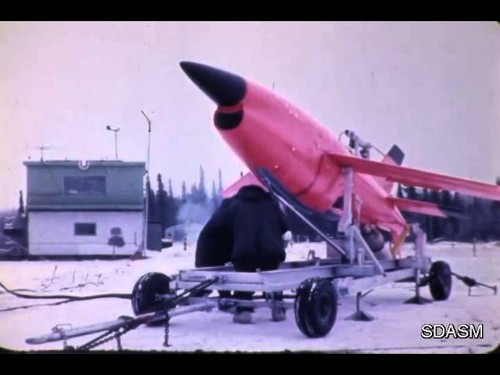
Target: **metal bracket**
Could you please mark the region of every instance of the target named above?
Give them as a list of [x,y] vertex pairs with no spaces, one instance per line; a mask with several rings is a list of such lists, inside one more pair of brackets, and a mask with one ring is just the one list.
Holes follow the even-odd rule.
[[347,256],[344,250],[334,242],[318,228],[312,223],[303,215],[297,210],[288,202],[285,199],[275,192],[274,193],[276,198],[283,204],[288,208],[295,214],[307,225],[312,229],[317,232],[319,236],[329,244],[334,249],[342,255]]
[[426,233],[421,229],[419,224],[415,222],[411,227],[416,236],[415,243],[415,296],[405,301],[404,303],[409,304],[424,304],[431,303],[432,300],[425,298],[420,295],[421,279],[422,272],[427,273],[428,269],[428,265],[424,265],[425,255]]
[[359,291],[356,295],[356,310],[353,314],[346,318],[346,320],[361,321],[371,321],[375,319],[373,316],[367,313],[361,309],[361,299],[374,290],[372,289],[364,293],[360,292]]
[[346,167],[341,169],[344,180],[343,208],[342,215],[338,225],[338,231],[346,234],[347,236],[349,228],[352,223],[352,207],[353,181],[353,173],[352,168]]
[[65,327],[68,329],[72,329],[72,325],[70,323],[67,323],[63,324],[59,324],[55,326],[52,328],[52,332],[60,334],[62,338],[63,344],[63,350],[71,350],[74,348],[70,346],[69,346],[67,342],[68,342],[68,338],[65,333]]

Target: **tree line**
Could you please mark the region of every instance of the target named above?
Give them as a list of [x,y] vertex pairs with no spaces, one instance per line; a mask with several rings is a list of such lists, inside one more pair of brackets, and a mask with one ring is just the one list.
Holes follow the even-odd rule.
[[169,178],[166,187],[161,174],[157,174],[156,178],[157,186],[156,192],[153,189],[149,176],[146,181],[146,198],[148,202],[148,222],[160,223],[162,228],[162,234],[168,228],[180,224],[192,223],[203,224],[207,221],[210,216],[217,208],[222,200],[221,196],[222,188],[222,176],[220,168],[218,186],[212,180],[211,196],[207,194],[203,167],[200,166],[200,175],[198,183],[193,183],[188,190],[185,181],[182,182],[180,196],[174,196],[172,184],[172,180]]
[[[168,228],[181,224],[204,224],[219,206],[223,199],[221,195],[223,188],[221,171],[219,168],[218,183],[212,182],[211,191],[210,196],[207,192],[207,188],[205,183],[204,170],[200,165],[199,178],[198,183],[193,183],[188,190],[185,180],[182,183],[180,196],[174,196],[172,185],[172,180],[168,179],[166,187],[161,174],[157,174],[156,179],[156,190],[153,190],[152,184],[148,177],[146,181],[146,186],[148,205],[148,222],[161,224],[162,234]],[[298,240],[305,239],[316,239],[316,232],[303,222],[292,212],[286,209],[287,220],[291,231],[295,235]],[[332,235],[336,232],[337,223],[323,220],[322,215],[318,214],[314,214],[307,218],[327,234]]]
[[[494,241],[500,239],[500,202],[485,199],[452,192],[446,190],[438,191],[412,187],[404,187],[398,184],[397,196],[408,199],[435,203],[446,212],[451,214],[448,218],[442,218],[404,212],[402,212],[403,216],[411,223],[418,223],[425,231],[429,241],[436,241],[440,239],[451,241],[461,241],[465,242],[480,241]],[[500,178],[497,178],[497,185],[500,185]]]
[[[453,216],[446,218],[440,218],[412,213],[402,212],[406,220],[411,223],[418,223],[426,233],[429,241],[445,240],[470,242],[475,241],[491,241],[500,239],[500,202],[470,196],[444,190],[437,191],[409,186],[397,185],[397,196],[403,198],[434,203]],[[223,189],[221,169],[219,169],[218,183],[212,182],[210,195],[207,191],[203,167],[200,166],[198,183],[194,183],[188,188],[184,180],[181,184],[181,196],[174,196],[171,178],[165,186],[161,173],[156,176],[156,191],[153,190],[151,181],[147,179],[146,184],[148,204],[148,221],[160,223],[164,234],[167,228],[180,224],[193,223],[204,224],[219,206],[222,200],[221,193]],[[299,240],[307,238],[313,240],[317,238],[317,233],[307,225],[294,214],[287,209],[287,216],[290,229]],[[337,228],[337,222],[327,221],[319,214],[314,214],[307,218],[319,228],[329,235],[334,235]],[[500,186],[500,177],[496,182]]]

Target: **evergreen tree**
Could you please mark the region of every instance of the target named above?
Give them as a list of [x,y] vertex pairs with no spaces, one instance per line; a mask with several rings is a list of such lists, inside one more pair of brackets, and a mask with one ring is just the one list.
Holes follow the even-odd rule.
[[[441,228],[441,232],[445,239],[449,240],[453,240],[454,235],[453,231],[452,218],[442,218],[440,220]],[[443,208],[452,210],[452,194],[447,190],[443,190],[440,195],[441,195],[441,204]]]
[[188,200],[194,203],[198,203],[199,201],[199,197],[195,182],[191,186],[191,190],[190,195],[188,198]]
[[170,178],[168,181],[169,186],[168,189],[168,194],[170,198],[173,198],[173,193],[172,182]]
[[473,221],[472,198],[466,194],[465,196],[461,196],[460,203],[460,208],[464,215],[466,215],[467,219],[462,221],[461,224],[460,239],[463,241],[473,241],[473,235],[472,231]]
[[205,187],[204,172],[203,168],[204,167],[200,166],[200,177],[198,189],[198,200],[200,203],[204,203],[207,199],[207,195]]
[[[457,218],[452,218],[450,219],[452,231],[452,236],[454,240],[459,240],[461,236],[462,226],[462,220]],[[460,193],[456,192],[452,195],[451,206],[453,210],[455,210],[460,213],[463,214],[461,199]]]
[[182,202],[186,202],[187,200],[187,195],[186,184],[184,180],[183,179],[181,190],[181,200]]
[[478,215],[478,229],[479,237],[482,239],[480,240],[489,242],[491,239],[491,234],[494,219],[492,213],[492,207],[493,209],[492,201],[482,198],[478,198],[478,210],[479,208]]
[[425,201],[429,201],[430,199],[430,197],[429,190],[425,188],[423,190],[422,196],[422,200]]
[[[431,225],[431,217],[428,215],[422,215],[421,222],[421,227],[426,233],[429,237],[430,238],[429,232]],[[430,199],[429,189],[423,188],[422,191],[421,200],[424,201],[428,202]]]
[[163,183],[161,174],[158,174],[157,178],[158,184],[158,189],[156,195],[157,204],[158,210],[158,218],[162,225],[162,234],[167,227],[168,221],[168,211],[167,194],[164,188],[164,184]]
[[[430,233],[429,238],[433,239],[438,238],[442,236],[442,218],[432,217],[430,217]],[[434,190],[433,189],[430,193],[430,201],[438,205],[442,204],[441,203],[441,195],[438,191]]]
[[166,228],[168,228],[176,224],[177,222],[177,209],[173,195],[173,192],[171,179],[169,179],[168,182],[169,185],[168,190],[168,194],[166,200],[166,220],[165,224]]
[[441,202],[443,206],[448,207],[448,208],[452,206],[452,196],[449,190],[443,190],[441,194]]
[[25,212],[24,202],[23,197],[22,191],[19,191],[19,200],[18,215],[20,216],[24,214]]
[[[406,199],[413,200],[417,200],[418,196],[417,189],[413,186],[408,186],[406,190]],[[418,222],[418,216],[412,213],[407,213],[406,216],[408,222],[414,223]]]
[[471,217],[472,221],[471,233],[472,237],[477,239],[478,240],[482,240],[481,235],[481,222],[482,222],[481,218],[482,214],[481,209],[481,205],[480,198],[476,197],[472,197],[472,213]]
[[397,197],[401,198],[405,198],[404,197],[402,186],[401,184],[398,184],[397,189]]
[[413,186],[409,186],[407,189],[407,198],[411,200],[417,200],[418,198],[418,194],[417,189]]
[[147,176],[146,183],[146,192],[147,196],[146,196],[148,207],[148,221],[154,221],[158,220],[157,213],[158,213],[156,201],[155,196],[155,194],[151,186],[149,176]]

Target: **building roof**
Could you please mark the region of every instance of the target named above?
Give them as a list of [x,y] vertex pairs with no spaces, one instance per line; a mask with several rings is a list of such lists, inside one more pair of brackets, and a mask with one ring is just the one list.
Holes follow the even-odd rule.
[[27,176],[27,211],[48,210],[142,210],[144,205],[144,192],[143,179],[145,168],[145,162],[128,162],[117,160],[92,160],[88,162],[73,160],[49,160],[45,161],[25,161]]
[[90,160],[86,161],[78,160],[45,160],[41,161],[26,161],[22,163],[26,166],[72,166],[79,167],[82,163],[86,165],[88,162],[90,166],[115,167],[123,167],[138,166],[145,167],[146,162],[130,162],[119,160]]

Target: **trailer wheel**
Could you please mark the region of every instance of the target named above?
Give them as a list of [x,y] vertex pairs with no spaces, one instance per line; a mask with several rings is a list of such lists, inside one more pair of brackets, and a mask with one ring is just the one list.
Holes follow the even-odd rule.
[[308,301],[312,285],[315,281],[315,279],[308,279],[302,282],[296,292],[296,295],[294,307],[295,318],[297,326],[304,335],[308,337],[312,337],[313,333],[306,318],[307,314],[307,301]]
[[314,278],[304,281],[298,288],[294,306],[296,322],[299,329],[305,336],[312,338],[324,337],[331,331],[336,319],[338,300],[338,295],[336,289],[329,280]]
[[429,285],[431,294],[434,300],[439,301],[448,299],[451,293],[452,279],[451,269],[448,263],[441,261],[437,261],[432,263],[429,274]]
[[168,276],[161,273],[148,273],[139,278],[139,279],[134,286],[131,299],[133,312],[137,315],[153,312],[159,310],[162,306],[162,302],[157,299],[157,294],[168,294],[170,291],[170,282],[171,280]]

